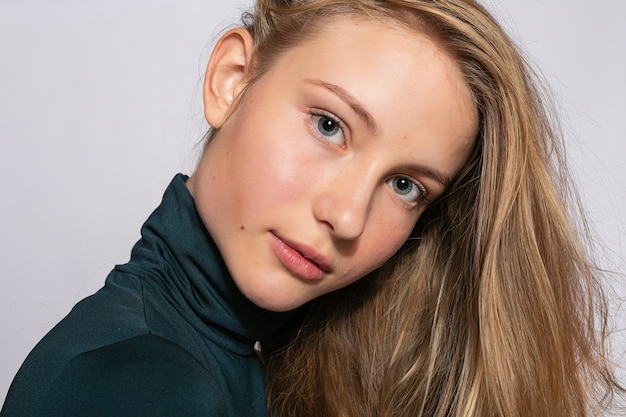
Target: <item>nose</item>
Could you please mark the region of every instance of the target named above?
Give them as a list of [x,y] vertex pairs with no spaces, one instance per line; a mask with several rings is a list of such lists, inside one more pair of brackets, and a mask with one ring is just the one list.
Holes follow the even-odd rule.
[[343,240],[354,240],[361,236],[366,225],[375,188],[375,184],[365,178],[342,176],[329,183],[316,199],[313,208],[313,213],[317,221],[325,224],[336,238]]

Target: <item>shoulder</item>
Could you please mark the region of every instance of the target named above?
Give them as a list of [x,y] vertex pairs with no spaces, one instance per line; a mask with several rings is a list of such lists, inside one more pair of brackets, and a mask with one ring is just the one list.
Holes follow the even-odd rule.
[[219,416],[225,408],[221,392],[210,371],[204,367],[191,355],[175,343],[154,335],[142,335],[80,354],[74,358],[64,367],[47,394],[41,410],[46,415],[133,416],[157,416],[188,415]]

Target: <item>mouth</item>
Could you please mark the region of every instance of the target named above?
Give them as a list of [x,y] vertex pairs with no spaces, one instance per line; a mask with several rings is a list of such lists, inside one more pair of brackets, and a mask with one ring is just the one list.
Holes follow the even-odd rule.
[[280,237],[271,231],[272,248],[276,256],[283,266],[292,274],[299,278],[309,281],[314,281],[321,280],[324,276],[332,271],[329,261],[322,255],[314,249],[302,243],[292,242]]

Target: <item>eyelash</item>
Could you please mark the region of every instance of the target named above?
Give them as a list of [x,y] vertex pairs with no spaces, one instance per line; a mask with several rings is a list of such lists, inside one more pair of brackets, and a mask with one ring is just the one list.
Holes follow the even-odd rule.
[[408,176],[404,175],[396,175],[392,177],[386,182],[391,182],[395,179],[400,178],[406,179],[412,183],[419,193],[419,195],[414,203],[410,203],[405,201],[402,202],[409,208],[416,207],[420,200],[427,204],[431,204],[432,200],[428,199],[428,190],[424,187],[422,183],[416,180],[415,180]]
[[414,184],[419,190],[421,195],[420,197],[422,201],[426,203],[430,203],[432,202],[428,197],[428,192],[427,190],[421,183],[414,180],[411,180]]
[[[348,127],[339,117],[332,113],[325,110],[317,109],[310,109],[309,112],[311,118],[316,117],[325,117],[331,120],[338,125],[345,139],[347,135]],[[313,127],[313,130],[316,131],[316,127]],[[319,133],[316,134],[320,137]],[[325,138],[324,141],[328,141]]]

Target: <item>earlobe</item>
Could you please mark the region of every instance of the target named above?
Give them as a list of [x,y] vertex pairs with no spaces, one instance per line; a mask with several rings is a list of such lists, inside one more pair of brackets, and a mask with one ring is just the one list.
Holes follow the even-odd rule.
[[205,118],[212,128],[220,128],[232,111],[236,103],[237,97],[247,83],[252,56],[253,46],[253,41],[249,32],[241,27],[229,31],[221,37],[214,49],[208,64],[205,76],[203,92]]

